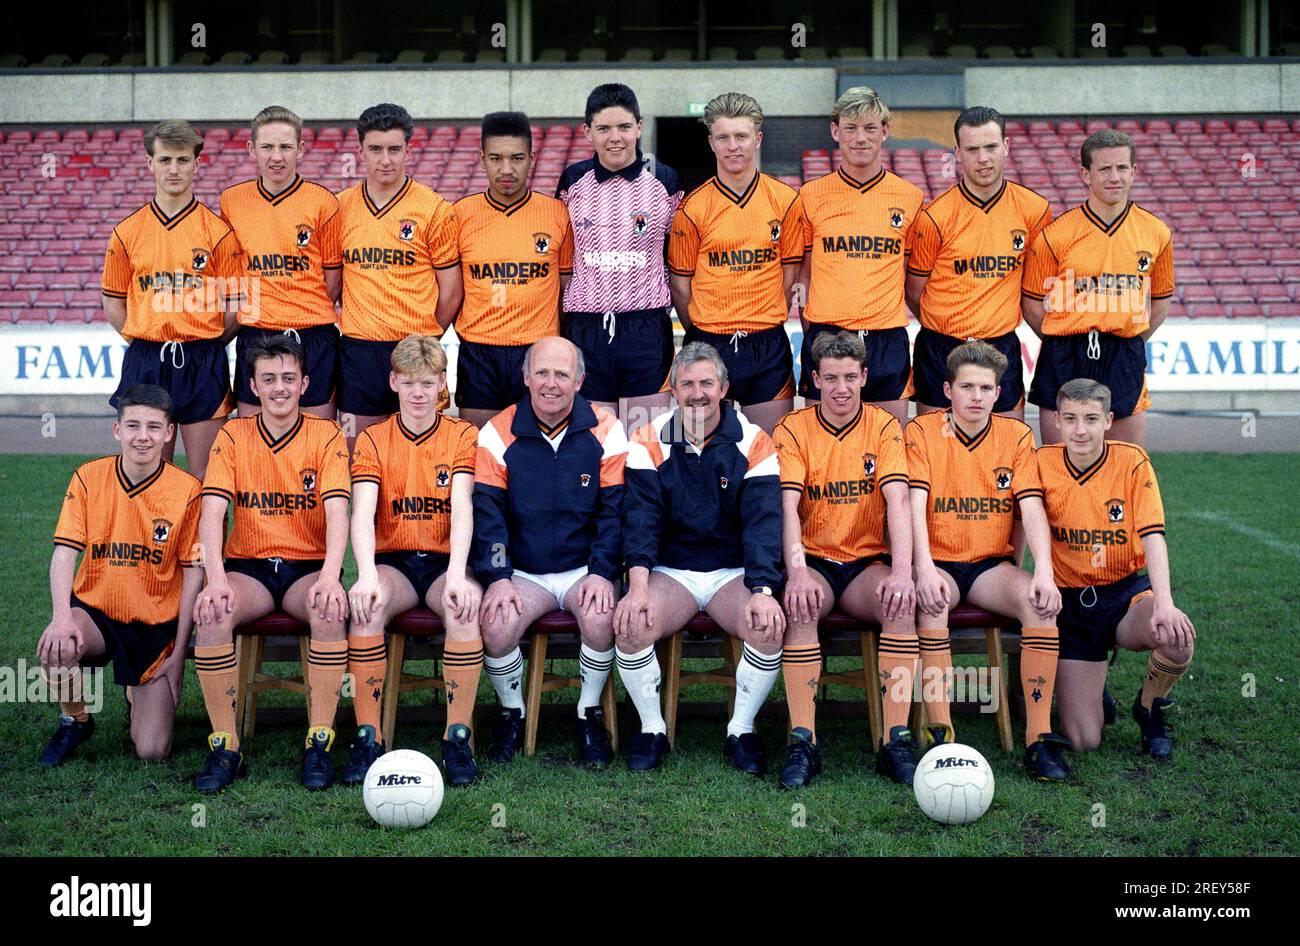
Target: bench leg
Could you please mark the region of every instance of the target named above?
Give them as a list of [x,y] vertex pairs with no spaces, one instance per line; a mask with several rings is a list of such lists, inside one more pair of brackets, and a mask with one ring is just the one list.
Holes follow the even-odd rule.
[[311,724],[311,691],[309,669],[310,671],[309,659],[311,639],[309,635],[299,635],[298,639],[303,688],[308,718],[308,728]]
[[240,742],[254,736],[258,693],[253,685],[257,675],[261,671],[263,648],[263,638],[259,635],[242,635],[237,638],[238,658],[238,677],[236,701],[236,724],[240,729]]
[[602,691],[601,700],[602,709],[605,717],[605,725],[611,741],[611,748],[617,753],[619,747],[618,742],[618,730],[617,707],[614,690],[614,675],[612,671]]
[[395,725],[400,695],[406,638],[403,634],[388,635],[387,648],[387,659],[381,715],[382,736],[385,746],[390,748],[394,746]]
[[725,664],[731,678],[731,682],[728,686],[727,704],[728,721],[734,713],[736,689],[735,684],[735,675],[741,659],[743,650],[743,643],[739,638],[724,634],[723,643],[723,652]]
[[998,689],[996,719],[1003,751],[1012,752],[1013,744],[1008,693],[1004,671],[1003,652],[1000,627],[986,628],[987,651],[989,667],[994,670]]
[[660,643],[658,650],[661,664],[663,713],[670,745],[675,747],[675,733],[677,721],[683,635],[680,631]]
[[877,633],[873,630],[867,630],[860,633],[860,642],[863,658],[863,674],[873,752],[880,743],[882,738],[883,701],[880,684]]
[[528,662],[525,698],[525,756],[532,756],[535,751],[540,712],[542,685],[545,678],[547,648],[549,635],[544,633],[534,633],[531,641]]

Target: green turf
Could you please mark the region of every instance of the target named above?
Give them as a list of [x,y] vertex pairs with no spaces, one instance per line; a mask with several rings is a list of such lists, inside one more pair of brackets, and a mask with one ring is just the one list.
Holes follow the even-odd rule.
[[[724,767],[720,758],[721,720],[684,720],[677,750],[659,772],[635,776],[620,766],[595,774],[574,765],[567,718],[543,722],[538,754],[498,768],[485,763],[481,784],[449,793],[441,813],[428,830],[406,833],[374,828],[355,789],[309,795],[295,784],[303,723],[262,726],[247,746],[252,775],[218,798],[198,796],[188,785],[202,761],[207,723],[192,666],[188,671],[173,757],[163,764],[142,764],[131,755],[120,690],[111,687],[96,736],[61,770],[44,771],[34,761],[55,724],[56,711],[47,705],[0,704],[0,854],[787,854],[907,854],[1256,855],[1300,852],[1300,812],[1294,778],[1300,766],[1293,721],[1297,690],[1295,615],[1300,606],[1297,456],[1180,454],[1155,457],[1167,512],[1176,602],[1194,618],[1200,634],[1194,666],[1175,692],[1176,759],[1158,766],[1136,753],[1137,728],[1126,713],[1146,664],[1136,655],[1124,654],[1109,678],[1122,713],[1097,752],[1073,759],[1076,776],[1068,786],[1035,785],[1021,774],[1018,756],[1001,753],[991,716],[958,716],[959,735],[991,759],[998,781],[992,809],[975,825],[946,829],[922,817],[909,791],[878,779],[866,748],[865,719],[823,718],[818,730],[826,748],[826,770],[809,791],[779,792],[772,774],[760,783]],[[49,538],[74,457],[0,456],[0,544],[7,560],[0,590],[0,667],[34,660],[34,643],[48,619]],[[433,724],[407,721],[399,728],[397,745],[432,753]],[[773,750],[784,740],[784,706],[774,706],[760,718],[760,730]],[[272,694],[265,706],[300,706],[292,694]],[[1256,696],[1243,697],[1245,674],[1253,675]],[[1105,826],[1094,826],[1097,804],[1104,805]],[[484,680],[480,704],[493,702]],[[403,707],[430,700],[417,693]],[[352,723],[346,700],[340,723]],[[572,702],[569,690],[552,696]]]

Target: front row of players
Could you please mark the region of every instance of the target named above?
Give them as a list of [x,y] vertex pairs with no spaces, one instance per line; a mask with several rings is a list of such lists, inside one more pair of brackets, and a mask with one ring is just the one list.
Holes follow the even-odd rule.
[[[385,747],[381,721],[388,620],[423,601],[444,619],[448,720],[441,747],[449,783],[466,785],[477,777],[470,727],[482,665],[499,699],[489,758],[504,763],[516,752],[524,717],[520,639],[530,623],[558,606],[575,614],[582,639],[576,733],[582,759],[599,767],[613,760],[599,697],[615,665],[642,724],[627,748],[630,769],[653,770],[670,749],[654,646],[702,611],[744,644],[723,754],[738,769],[759,775],[767,766],[753,719],[782,673],[792,726],[780,783],[805,786],[822,768],[813,697],[822,671],[817,622],[834,607],[881,626],[879,657],[885,736],[877,747],[878,771],[902,784],[912,781],[917,745],[906,726],[915,688],[925,704],[924,746],[953,740],[948,613],[961,602],[1014,618],[1022,627],[1021,681],[1026,697],[1025,767],[1038,780],[1060,781],[1069,776],[1061,749],[1090,750],[1100,743],[1108,650],[1151,651],[1147,676],[1132,706],[1145,753],[1170,755],[1169,691],[1191,661],[1195,629],[1172,601],[1161,501],[1152,466],[1140,447],[1103,439],[1112,419],[1107,387],[1082,378],[1062,386],[1057,401],[1064,443],[1037,450],[1023,422],[993,414],[1005,357],[983,341],[960,345],[946,360],[950,411],[923,414],[906,425],[862,400],[866,355],[856,333],[819,336],[808,365],[821,402],[785,417],[771,439],[729,403],[726,365],[710,345],[689,343],[673,361],[670,384],[678,408],[625,437],[615,416],[581,397],[582,355],[569,341],[550,337],[532,346],[523,368],[528,395],[482,429],[438,412],[447,362],[438,340],[413,335],[396,346],[390,364],[400,412],[361,433],[351,460],[339,426],[298,409],[307,378],[299,345],[275,336],[247,352],[260,414],[231,421],[217,435],[204,484],[161,459],[175,429],[167,393],[143,384],[121,397],[114,432],[122,452],[78,467],[64,497],[51,565],[53,616],[37,647],[42,666],[59,696],[63,718],[40,761],[57,766],[94,730],[81,693],[81,671],[110,661],[131,705],[131,736],[142,759],[168,755],[191,622],[197,625],[196,668],[213,729],[197,788],[218,791],[244,772],[236,714],[235,628],[279,608],[310,625],[309,718],[300,781],[313,790],[333,784],[334,717],[345,671],[354,676],[357,730],[341,780],[357,784]],[[340,583],[350,501],[358,581],[347,594]],[[1032,575],[1014,564],[1011,534],[1019,518],[1035,561]],[[1054,689],[1064,736],[1050,731]],[[619,574],[627,563],[627,594],[619,598]]]

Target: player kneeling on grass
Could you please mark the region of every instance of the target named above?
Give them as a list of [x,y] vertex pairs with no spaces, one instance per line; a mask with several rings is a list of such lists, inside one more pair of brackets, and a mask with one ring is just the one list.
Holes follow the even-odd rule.
[[[999,395],[998,380],[1006,370],[1006,357],[986,341],[969,341],[952,350],[947,359],[944,393],[952,402],[950,411],[924,413],[908,423],[905,434],[911,493],[918,632],[922,664],[924,705],[932,726],[927,726],[927,743],[953,740],[948,692],[952,664],[948,628],[948,613],[960,602],[1017,619],[1022,627],[1021,678],[1026,700],[1025,768],[1032,776],[1045,781],[1064,781],[1070,774],[1060,753],[1067,740],[1049,730],[1059,637],[1055,621],[1062,599],[1053,579],[1049,533],[1031,430],[1023,422],[991,413]],[[1032,576],[1013,563],[1012,528],[1017,505],[1035,566]]]
[[581,351],[568,340],[549,335],[526,350],[522,370],[528,396],[490,419],[479,434],[474,495],[474,572],[485,587],[480,616],[487,672],[501,704],[489,755],[493,762],[507,763],[515,754],[523,725],[523,660],[518,642],[534,621],[557,608],[574,615],[582,641],[579,658],[581,685],[575,732],[581,758],[590,766],[605,767],[614,756],[600,700],[614,660],[613,621],[621,563],[623,494],[627,441],[616,415],[579,396],[585,368]]
[[811,345],[809,362],[804,363],[821,398],[817,405],[793,413],[778,424],[773,436],[779,455],[783,504],[783,541],[788,577],[784,598],[788,624],[784,645],[783,668],[793,736],[780,783],[791,788],[806,785],[821,768],[821,745],[814,739],[814,693],[822,671],[817,625],[837,603],[850,616],[881,626],[879,670],[884,698],[884,739],[879,748],[877,769],[898,782],[910,784],[915,771],[912,736],[907,728],[918,649],[915,624],[911,526],[906,458],[899,422],[890,412],[862,401],[867,375],[867,351],[857,332],[822,333]]
[[1190,619],[1173,604],[1162,502],[1154,470],[1146,453],[1134,444],[1104,439],[1113,422],[1110,389],[1088,379],[1074,379],[1061,387],[1056,401],[1062,443],[1039,448],[1038,456],[1052,538],[1053,571],[1062,588],[1063,604],[1058,620],[1061,632],[1058,699],[1062,729],[1077,752],[1098,747],[1103,725],[1102,691],[1107,677],[1107,652],[1117,646],[1136,651],[1151,651],[1146,678],[1133,704],[1133,715],[1141,729],[1141,751],[1161,760],[1172,754],[1172,734],[1166,717],[1171,689],[1192,661],[1196,632]]
[[381,726],[381,706],[387,662],[384,629],[390,619],[423,603],[441,616],[446,628],[444,659],[448,717],[440,748],[450,785],[469,785],[479,775],[469,740],[483,653],[478,623],[481,588],[465,571],[473,530],[473,479],[478,430],[470,423],[440,414],[437,407],[446,388],[446,356],[437,338],[412,334],[397,344],[392,353],[389,386],[396,392],[400,412],[359,434],[353,458],[352,544],[359,576],[350,593],[349,668],[356,682],[355,709],[359,729],[341,778],[345,784],[361,784],[371,763],[386,751]]
[[640,716],[641,730],[630,739],[626,758],[630,770],[654,770],[669,749],[659,695],[661,672],[653,649],[656,641],[679,632],[700,610],[706,612],[725,632],[744,641],[742,658],[735,672],[735,703],[724,744],[724,757],[738,769],[756,775],[765,772],[765,755],[753,721],[779,674],[785,619],[776,597],[783,577],[780,570],[781,512],[776,451],[769,436],[725,399],[729,377],[722,357],[707,342],[686,343],[672,362],[669,382],[678,408],[635,430],[629,446],[624,548],[629,571],[629,589],[616,614],[616,649],[619,674]]
[[[203,582],[196,539],[200,484],[196,478],[162,459],[163,448],[175,435],[171,397],[155,385],[141,384],[125,389],[119,397],[113,435],[121,444],[121,455],[96,459],[81,465],[70,479],[54,535],[55,549],[49,566],[53,617],[39,640],[37,652],[47,681],[57,690],[61,711],[60,725],[39,760],[43,766],[60,766],[94,731],[94,721],[83,700],[83,669],[113,662],[115,682],[127,688],[132,740],[139,758],[159,761],[170,754],[176,707],[179,703],[193,602]],[[76,556],[85,551],[79,569]]]
[[[208,739],[209,755],[195,782],[199,792],[218,792],[244,771],[235,707],[237,673],[233,631],[278,609],[311,626],[307,681],[310,691],[309,726],[299,780],[310,790],[331,786],[334,776],[330,755],[338,693],[347,664],[346,617],[348,601],[339,579],[347,542],[349,485],[347,441],[336,422],[300,411],[300,398],[309,385],[303,347],[286,335],[255,341],[246,348],[252,388],[262,407],[258,414],[230,421],[217,435],[205,479],[199,533],[204,548],[215,551],[204,558],[208,581],[194,608],[198,630],[196,667],[213,731]],[[233,505],[233,527],[222,556],[226,512]]]

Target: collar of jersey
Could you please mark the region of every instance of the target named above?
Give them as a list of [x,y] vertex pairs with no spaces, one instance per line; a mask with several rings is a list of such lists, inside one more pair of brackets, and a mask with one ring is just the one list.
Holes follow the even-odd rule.
[[1087,468],[1078,469],[1070,459],[1067,448],[1062,444],[1062,454],[1067,470],[1078,485],[1084,485],[1102,468],[1108,458],[1109,450],[1109,444],[1104,441],[1102,450],[1098,458]]
[[844,439],[860,422],[864,412],[862,405],[860,404],[857,413],[842,427],[835,427],[824,417],[820,409],[820,405],[814,408],[817,420],[823,430],[840,440]]
[[133,498],[146,490],[159,479],[166,463],[160,459],[156,469],[137,483],[132,484],[125,474],[122,458],[119,454],[115,461],[115,474],[120,486],[129,498]]
[[886,170],[882,164],[880,171],[871,178],[864,182],[860,182],[855,179],[844,171],[842,167],[836,171],[842,181],[850,187],[862,193],[871,189],[882,181],[886,174]]
[[156,199],[150,202],[150,207],[158,222],[169,230],[173,228],[197,209],[198,203],[196,198],[192,196],[190,202],[183,208],[170,218],[166,216],[158,205]]
[[973,437],[969,437],[961,430],[952,414],[948,412],[946,422],[950,426],[957,441],[973,452],[987,437],[993,425],[993,418],[991,414],[985,427]]
[[[545,439],[540,421],[533,410],[530,397],[526,396],[518,404],[511,426],[511,432],[516,437],[530,437],[540,439]],[[589,403],[581,395],[575,394],[572,410],[567,418],[567,430],[572,431],[595,428],[596,424],[595,414]],[[558,431],[559,425],[552,430]]]
[[[734,405],[729,401],[723,401],[721,408],[721,415],[718,425],[704,441],[697,445],[701,451],[716,439],[738,443],[742,438],[743,432]],[[680,406],[673,410],[670,420],[662,426],[660,433],[660,441],[670,444],[676,443],[684,445],[688,443],[685,433],[684,425],[681,419]]]
[[364,203],[374,217],[381,218],[397,205],[408,192],[413,182],[411,178],[407,176],[404,183],[397,193],[392,196],[382,208],[375,204],[368,191],[367,181],[363,181],[360,185]]
[[397,425],[400,431],[407,440],[419,445],[427,441],[436,431],[440,425],[441,417],[441,412],[435,412],[435,418],[433,423],[428,429],[421,433],[417,434],[406,427],[401,418],[400,411],[395,416]]
[[1006,191],[1007,183],[1004,177],[1000,187],[993,195],[986,200],[982,200],[969,189],[962,178],[958,183],[958,188],[963,197],[971,204],[987,213],[996,205]]
[[257,191],[262,198],[272,205],[277,205],[299,190],[303,183],[303,179],[296,173],[294,180],[283,190],[276,194],[272,194],[264,187],[260,175],[257,179]]
[[756,170],[753,179],[746,187],[743,193],[738,195],[722,182],[716,174],[712,179],[712,183],[719,193],[733,203],[741,207],[745,206],[756,190],[761,173]]
[[1108,225],[1092,211],[1085,200],[1080,206],[1084,216],[1108,236],[1113,236],[1123,224],[1134,205],[1132,201],[1128,202],[1122,212]]
[[645,160],[639,147],[636,150],[636,160],[625,167],[616,171],[612,171],[604,167],[598,157],[593,157],[595,179],[599,184],[614,177],[621,177],[629,182],[635,181],[641,173]]
[[278,439],[274,438],[264,424],[261,412],[256,415],[257,429],[263,441],[274,453],[278,453],[294,439],[304,425],[304,414],[300,411],[296,423]]
[[507,216],[512,215],[529,202],[533,193],[532,188],[526,188],[523,197],[508,205],[502,203],[494,198],[489,191],[485,191],[484,195],[489,206],[501,212]]

